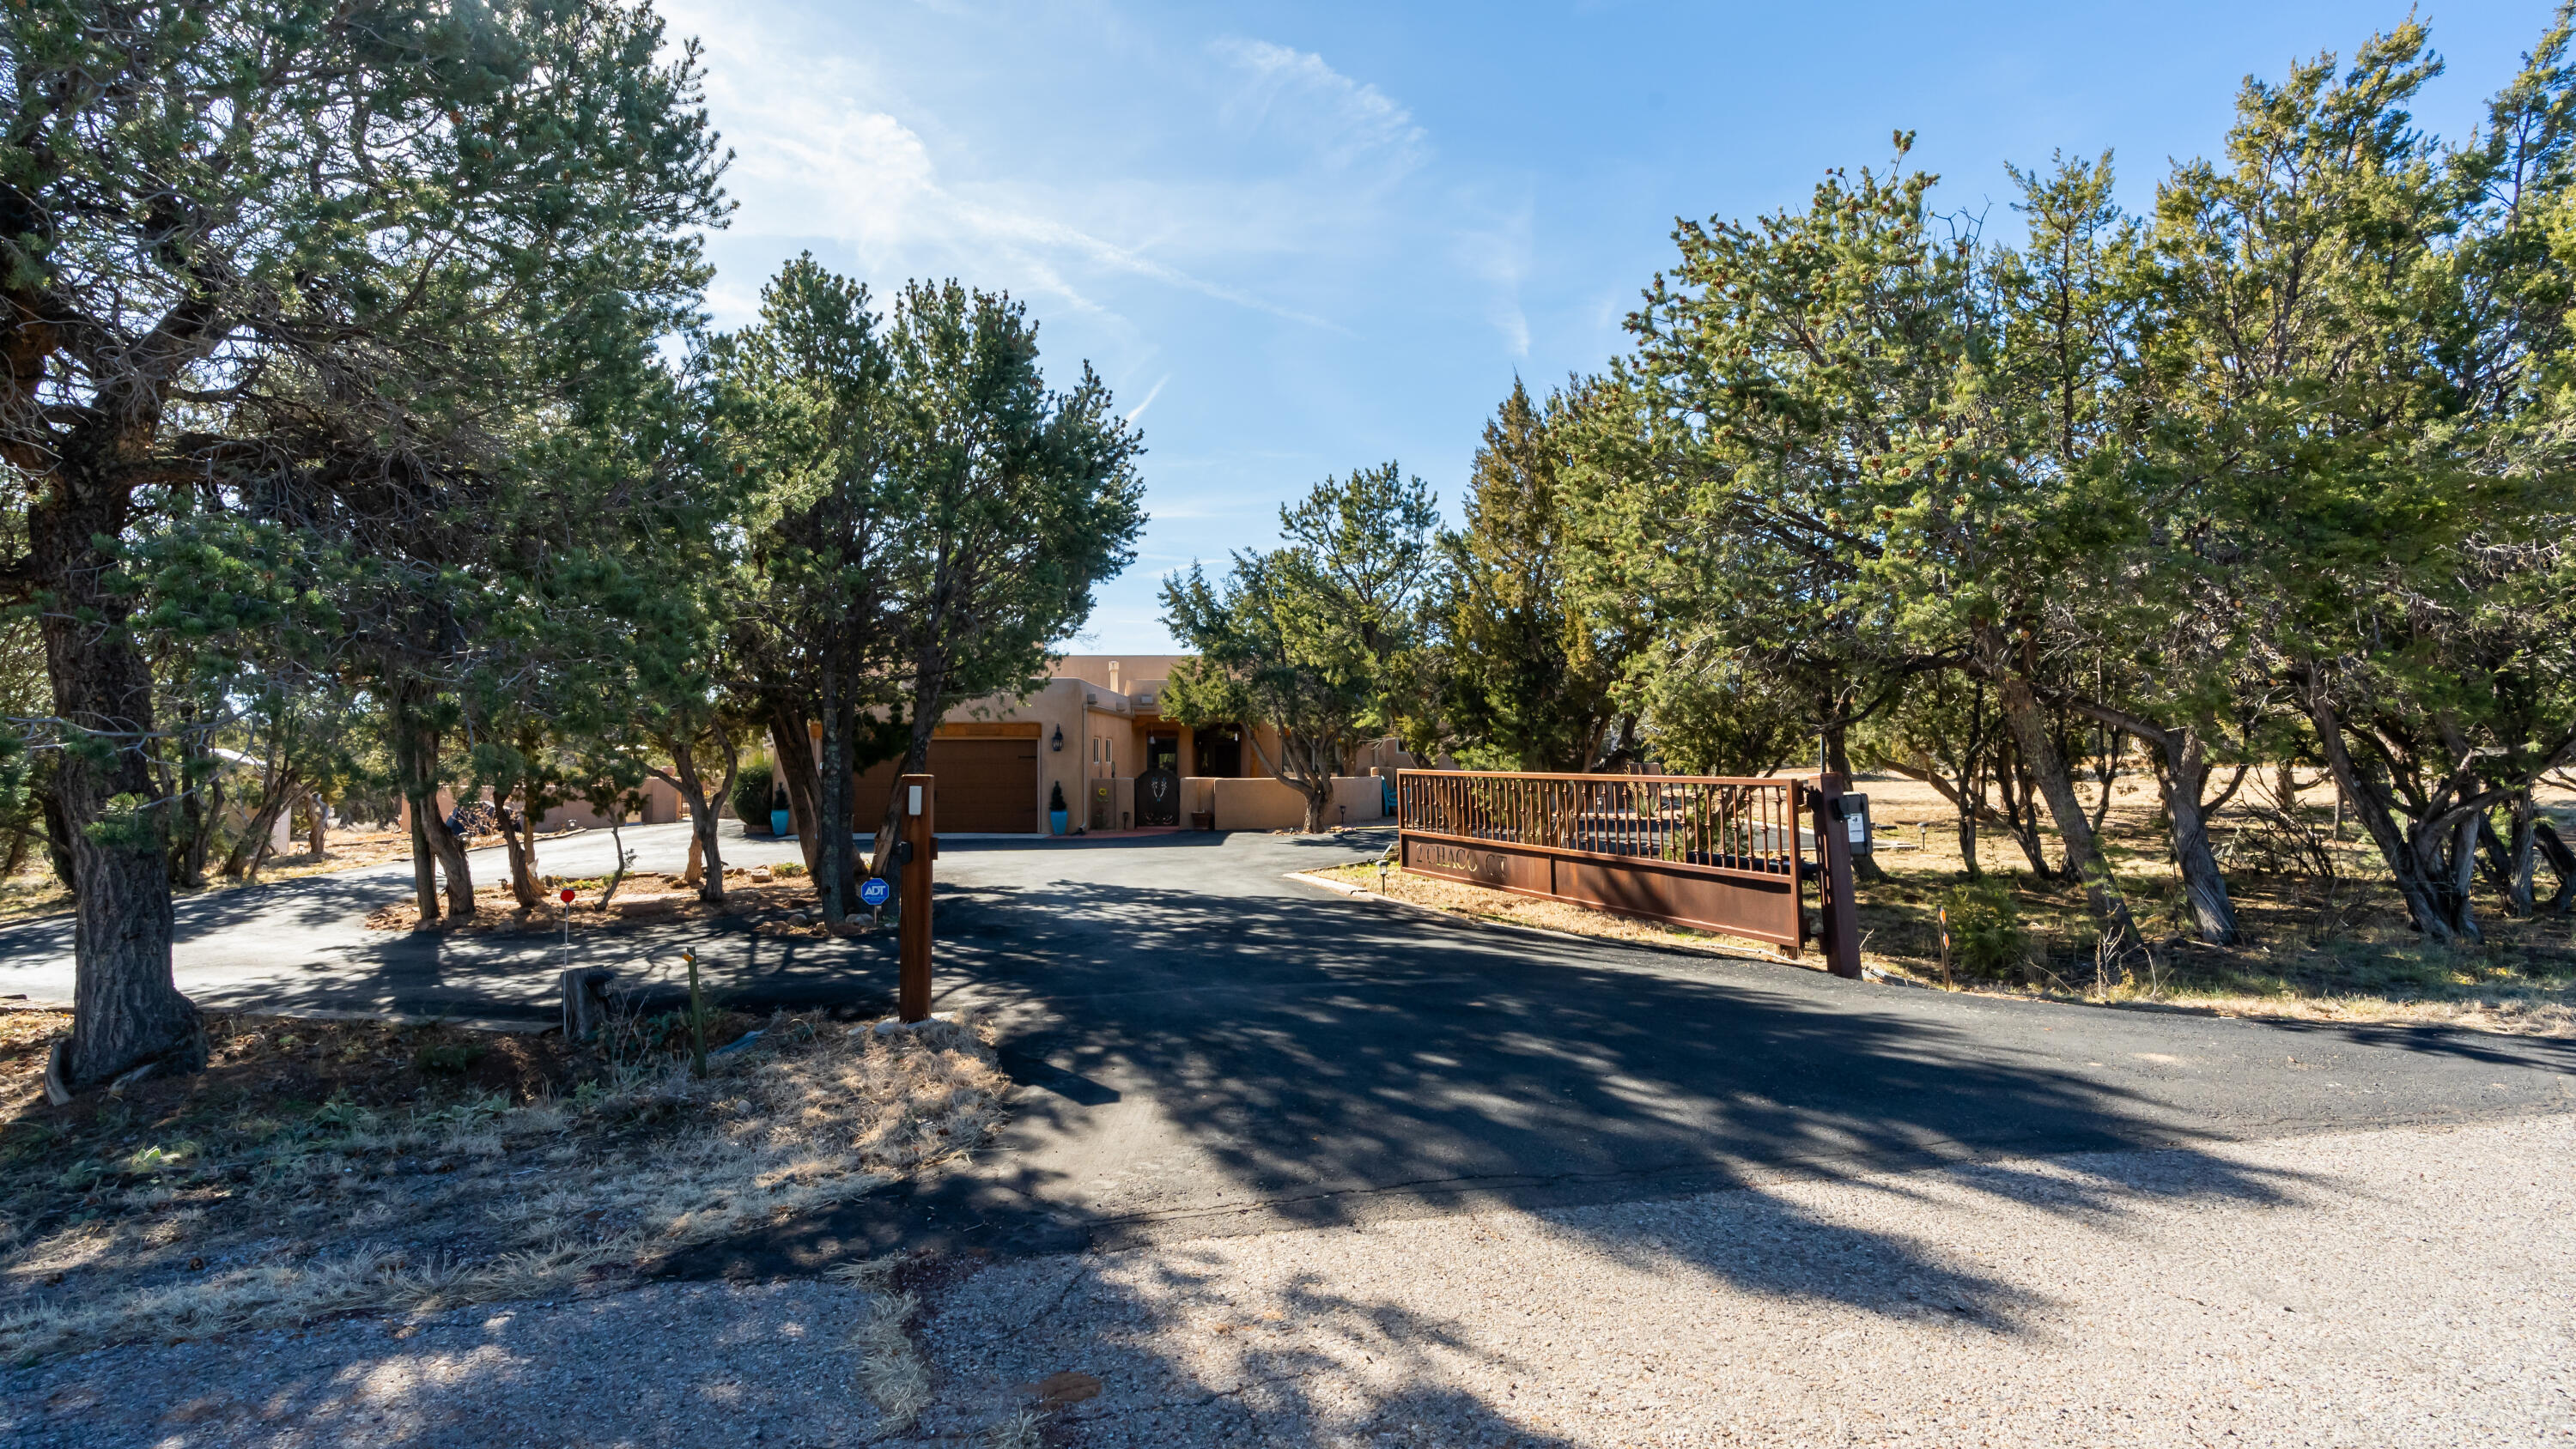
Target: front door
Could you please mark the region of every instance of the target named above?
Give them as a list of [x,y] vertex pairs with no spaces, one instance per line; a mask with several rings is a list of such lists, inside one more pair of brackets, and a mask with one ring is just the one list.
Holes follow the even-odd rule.
[[1178,771],[1168,766],[1158,765],[1139,776],[1135,785],[1136,824],[1140,827],[1179,825],[1180,793]]
[[1242,739],[1240,726],[1227,724],[1198,727],[1195,736],[1198,775],[1235,779],[1242,774]]

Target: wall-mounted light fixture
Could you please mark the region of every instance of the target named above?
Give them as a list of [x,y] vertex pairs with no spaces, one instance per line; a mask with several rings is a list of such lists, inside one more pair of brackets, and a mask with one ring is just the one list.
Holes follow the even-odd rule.
[[1061,727],[1057,726],[1053,732],[1050,746],[1051,752],[1061,752],[1064,744],[1064,736]]

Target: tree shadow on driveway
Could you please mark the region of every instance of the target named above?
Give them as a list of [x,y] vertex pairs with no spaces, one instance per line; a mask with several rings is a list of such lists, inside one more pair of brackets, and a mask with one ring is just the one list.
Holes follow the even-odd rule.
[[[996,1009],[1018,1092],[1004,1140],[972,1165],[900,1186],[826,1216],[688,1254],[667,1266],[681,1276],[772,1276],[908,1246],[1017,1255],[1075,1252],[1489,1207],[1554,1208],[1666,1198],[1781,1180],[1974,1160],[2187,1144],[2193,1140],[2454,1114],[2467,1085],[2443,1058],[2374,1052],[2391,1090],[2363,1108],[2276,1064],[2281,1051],[2249,1023],[2131,1017],[1870,987],[1774,965],[1625,954],[1350,908],[1331,899],[1061,881],[1021,888],[984,887],[942,913],[948,999]],[[1894,1256],[1841,1291],[1872,1299],[1891,1273],[2002,1322],[2015,1314],[1993,1286],[1862,1234],[1852,1251]],[[2274,1202],[2301,1184],[2250,1173],[2187,1148],[2192,1193]],[[2051,1183],[2052,1211],[2114,1213],[2124,1193]],[[2138,1055],[2206,1063],[2182,1076],[2104,1066],[2111,1042]],[[1738,1281],[1759,1282],[1759,1256],[1722,1255],[1698,1266]]]

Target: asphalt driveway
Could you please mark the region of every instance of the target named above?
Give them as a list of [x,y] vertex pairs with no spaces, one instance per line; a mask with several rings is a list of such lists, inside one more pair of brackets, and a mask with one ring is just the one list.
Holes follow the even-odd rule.
[[[2182,1013],[2004,1001],[1840,980],[1804,969],[1472,926],[1296,884],[1288,872],[1358,857],[1369,842],[1189,834],[1092,841],[948,840],[940,862],[938,1004],[998,1012],[1007,1066],[1022,1085],[1005,1138],[976,1162],[819,1219],[674,1264],[688,1275],[768,1275],[899,1243],[1038,1252],[1505,1205],[1561,1206],[1667,1197],[1731,1185],[1987,1158],[2194,1144],[2576,1110],[2576,1043],[2417,1028],[2263,1024]],[[191,901],[181,911],[180,983],[209,1005],[545,1016],[561,949],[546,941],[455,941],[363,931],[357,919],[409,888],[398,866]],[[834,1002],[884,1010],[894,981],[887,941],[779,943],[718,924],[689,933],[725,988],[750,1004]],[[69,996],[68,923],[36,922],[0,931],[0,995]],[[2259,1199],[2286,1189],[2210,1159],[2195,1191]],[[643,868],[676,866],[686,837],[664,827],[626,832]],[[557,872],[606,867],[606,834],[555,844],[544,863]],[[577,938],[573,956],[639,975],[669,961]],[[786,857],[793,845],[737,841],[745,859]]]

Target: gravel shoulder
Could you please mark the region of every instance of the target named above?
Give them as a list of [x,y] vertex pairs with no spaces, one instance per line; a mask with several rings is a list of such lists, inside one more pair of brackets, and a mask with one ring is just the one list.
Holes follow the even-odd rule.
[[[1390,1220],[1350,1227],[1170,1243],[1109,1254],[949,1264],[915,1284],[925,1306],[915,1326],[937,1397],[906,1443],[992,1443],[1047,1382],[1083,1384],[1046,1412],[1047,1443],[1113,1445],[2152,1444],[2519,1445],[2576,1441],[2576,1184],[2576,1115],[1983,1163],[1932,1171],[1774,1184],[1675,1200]],[[102,1351],[0,1375],[0,1440],[32,1446],[865,1443],[877,1425],[847,1340],[867,1311],[862,1289],[812,1280],[766,1285],[662,1284],[595,1299],[344,1321],[199,1343]]]

